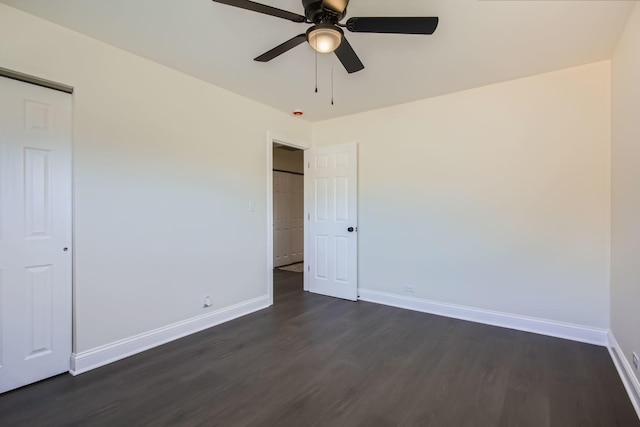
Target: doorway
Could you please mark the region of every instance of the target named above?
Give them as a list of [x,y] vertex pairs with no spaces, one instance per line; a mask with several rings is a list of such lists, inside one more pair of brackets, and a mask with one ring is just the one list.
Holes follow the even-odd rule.
[[302,291],[304,286],[304,155],[303,149],[278,142],[272,142],[272,169],[273,177],[272,181],[273,255],[273,290],[275,299],[285,293]]
[[[357,201],[358,185],[358,146],[357,142],[323,147],[309,148],[284,142],[268,133],[267,141],[267,290],[271,305],[274,301],[274,272],[279,272],[282,266],[296,264],[293,255],[288,255],[287,263],[282,254],[276,254],[275,230],[282,225],[276,224],[274,212],[274,199],[275,195],[274,186],[274,173],[280,172],[274,167],[274,150],[283,149],[292,152],[300,152],[296,156],[302,155],[303,197],[302,223],[300,227],[303,236],[302,271],[297,274],[303,290],[323,295],[354,301],[358,300],[358,205]],[[295,251],[281,251],[291,254]],[[295,164],[299,166],[299,157]],[[289,230],[295,226],[289,226]]]

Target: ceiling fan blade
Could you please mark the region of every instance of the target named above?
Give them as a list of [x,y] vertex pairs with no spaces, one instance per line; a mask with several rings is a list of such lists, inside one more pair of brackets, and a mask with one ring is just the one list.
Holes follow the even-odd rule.
[[344,36],[339,47],[335,50],[335,54],[344,66],[348,73],[353,73],[361,70],[365,68],[357,55],[350,44]]
[[323,8],[331,10],[338,13],[343,13],[346,9],[348,5],[349,1],[350,0],[323,0],[322,5]]
[[286,52],[303,43],[306,41],[306,34],[300,34],[287,41],[263,54],[255,58],[254,60],[260,62],[267,62]]
[[306,22],[306,18],[304,16],[266,5],[247,0],[211,0],[215,2],[228,5],[252,11],[261,13],[295,22],[301,23]]
[[434,33],[438,25],[439,17],[353,17],[348,20],[346,24],[347,29],[352,32],[377,33],[414,34],[422,34],[429,35]]

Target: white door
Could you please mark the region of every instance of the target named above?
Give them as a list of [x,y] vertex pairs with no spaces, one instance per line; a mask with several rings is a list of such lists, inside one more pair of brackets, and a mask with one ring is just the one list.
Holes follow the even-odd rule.
[[71,247],[71,95],[4,78],[0,79],[0,393],[68,371],[70,364],[72,324]]
[[304,259],[304,177],[301,175],[293,174],[289,174],[289,178],[291,183],[291,238],[291,262],[294,263],[302,262]]
[[274,198],[274,267],[284,266],[292,263],[291,258],[291,203],[290,182],[287,174],[280,172],[273,172]]
[[305,151],[305,186],[308,196],[308,242],[309,246],[307,255],[308,285],[311,292],[356,301],[357,295],[357,143],[312,149]]
[[274,198],[274,268],[303,261],[304,249],[304,187],[303,176],[274,170],[273,174]]

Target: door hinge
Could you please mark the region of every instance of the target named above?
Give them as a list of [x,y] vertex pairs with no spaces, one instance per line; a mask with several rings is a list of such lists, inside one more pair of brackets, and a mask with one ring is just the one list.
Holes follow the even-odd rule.
[[310,162],[308,162],[308,169],[310,169]]
[[310,272],[310,266],[308,266],[308,272]]
[[310,214],[308,214],[308,220],[310,220]]

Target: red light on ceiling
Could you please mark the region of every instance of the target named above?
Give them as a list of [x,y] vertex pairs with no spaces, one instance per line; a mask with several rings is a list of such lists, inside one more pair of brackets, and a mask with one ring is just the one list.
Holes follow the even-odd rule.
[[295,116],[301,116],[305,113],[301,110],[294,110],[292,114]]

